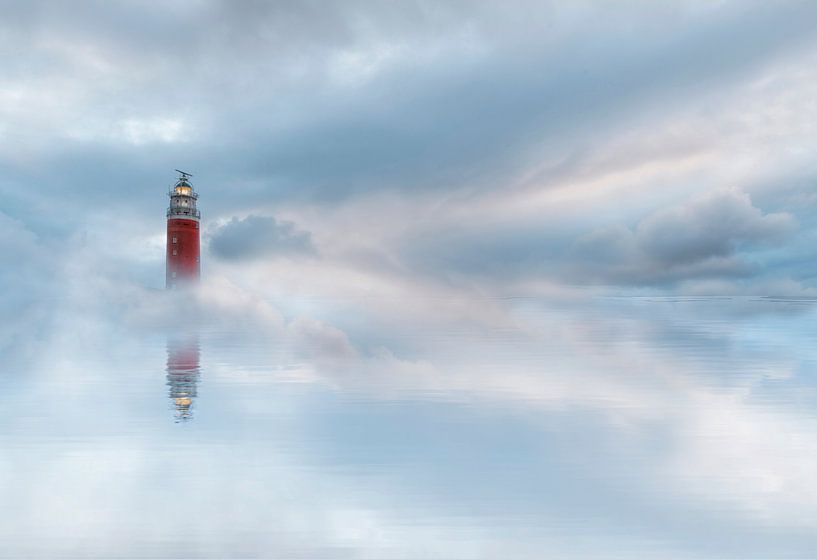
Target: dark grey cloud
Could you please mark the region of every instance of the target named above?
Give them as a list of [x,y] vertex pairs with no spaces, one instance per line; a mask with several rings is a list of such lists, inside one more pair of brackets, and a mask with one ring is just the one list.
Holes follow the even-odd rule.
[[510,281],[547,280],[578,284],[669,287],[681,281],[726,278],[737,280],[761,276],[769,272],[763,259],[774,258],[781,245],[791,239],[798,226],[795,216],[785,212],[767,213],[753,205],[749,195],[737,189],[723,189],[693,198],[683,203],[654,211],[631,226],[625,223],[614,223],[581,233],[563,223],[475,225],[469,230],[440,229],[405,240],[400,252],[407,264],[419,273],[455,283],[480,282],[502,284]]
[[241,219],[234,217],[226,223],[216,228],[209,236],[209,248],[212,254],[226,260],[239,260],[264,257],[316,255],[310,232],[299,230],[293,222],[275,220],[272,216],[251,215]]
[[754,207],[748,195],[733,189],[709,194],[684,205],[657,212],[640,222],[635,232],[636,241],[645,254],[656,261],[671,265],[685,265],[689,263],[715,257],[725,257],[731,255],[741,246],[774,242],[782,239],[793,230],[795,224],[792,216],[786,213],[763,214],[759,208]]
[[578,239],[573,246],[576,260],[574,272],[614,283],[648,284],[670,282],[682,279],[745,275],[753,273],[752,266],[737,254],[742,251],[775,244],[786,239],[798,226],[793,216],[787,213],[764,213],[753,205],[749,195],[736,189],[726,189],[707,194],[675,207],[659,210],[641,220],[633,230],[623,225],[598,229]]

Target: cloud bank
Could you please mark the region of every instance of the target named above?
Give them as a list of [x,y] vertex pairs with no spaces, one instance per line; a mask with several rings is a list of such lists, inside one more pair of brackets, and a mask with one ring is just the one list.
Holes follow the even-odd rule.
[[596,278],[600,281],[640,284],[665,283],[690,278],[747,276],[763,272],[737,255],[759,247],[780,244],[796,230],[796,221],[791,214],[785,212],[764,214],[753,205],[748,195],[735,189],[728,189],[708,193],[678,206],[659,210],[639,221],[634,229],[618,226],[595,230],[579,238],[574,246],[578,266],[574,272],[577,280],[583,276]]
[[238,260],[250,258],[273,257],[279,255],[311,255],[315,252],[310,233],[298,230],[294,224],[286,221],[278,222],[274,217],[251,215],[241,219],[234,217],[229,221],[216,227],[209,235],[209,248],[212,254],[219,258],[231,260]]

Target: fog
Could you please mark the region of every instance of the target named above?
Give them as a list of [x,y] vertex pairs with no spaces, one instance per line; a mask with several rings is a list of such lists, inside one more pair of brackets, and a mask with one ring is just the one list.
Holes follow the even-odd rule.
[[[625,2],[610,6],[587,2],[402,2],[179,1],[175,2],[0,2],[0,402],[0,543],[14,557],[440,557],[721,558],[811,557],[817,521],[814,355],[815,277],[815,9],[801,2]],[[187,290],[164,290],[166,194],[178,167],[191,172],[202,215],[201,283]]]

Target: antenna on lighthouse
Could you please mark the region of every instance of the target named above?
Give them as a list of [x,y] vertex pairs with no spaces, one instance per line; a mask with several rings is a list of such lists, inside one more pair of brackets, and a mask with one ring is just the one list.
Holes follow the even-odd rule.
[[177,172],[181,174],[181,179],[186,179],[193,176],[191,173],[185,172],[178,169],[173,169]]

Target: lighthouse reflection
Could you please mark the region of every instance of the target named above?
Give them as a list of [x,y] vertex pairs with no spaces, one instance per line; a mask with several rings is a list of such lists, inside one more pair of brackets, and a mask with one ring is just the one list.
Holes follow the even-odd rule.
[[192,419],[194,402],[197,395],[197,387],[200,376],[200,368],[199,364],[200,350],[198,335],[192,334],[169,338],[167,344],[167,385],[169,389],[169,395],[175,409],[176,422],[184,422]]

